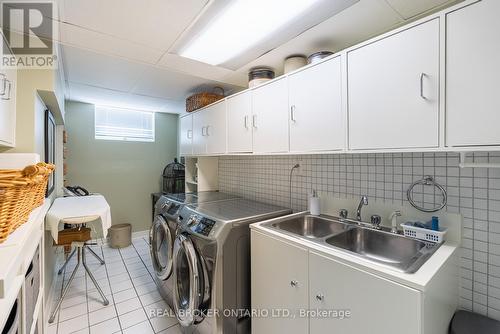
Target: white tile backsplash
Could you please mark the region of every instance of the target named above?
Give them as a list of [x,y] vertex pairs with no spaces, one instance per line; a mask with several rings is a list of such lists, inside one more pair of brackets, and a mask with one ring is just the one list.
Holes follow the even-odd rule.
[[[307,194],[313,189],[331,196],[343,198],[356,198],[365,194],[374,199],[400,205],[407,201],[406,192],[410,184],[426,175],[434,176],[437,181],[445,187],[448,193],[448,204],[445,211],[462,213],[464,218],[461,254],[461,274],[460,301],[462,308],[481,313],[500,320],[500,169],[469,168],[461,170],[458,166],[460,156],[456,153],[395,153],[391,154],[360,154],[269,156],[227,156],[219,158],[219,187],[221,191],[235,194],[248,198],[290,207],[289,183],[290,168],[297,163],[302,166],[293,172],[291,198],[292,208],[297,211],[307,209]],[[427,187],[415,187],[414,200],[425,207],[431,207],[440,202],[441,198],[437,190]],[[500,152],[482,152],[471,155],[474,162],[500,162]]]

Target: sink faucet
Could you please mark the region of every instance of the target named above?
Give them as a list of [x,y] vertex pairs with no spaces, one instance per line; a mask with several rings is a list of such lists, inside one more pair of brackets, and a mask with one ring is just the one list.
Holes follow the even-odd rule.
[[365,195],[363,195],[360,200],[357,210],[357,212],[356,217],[357,221],[361,221],[361,212],[362,208],[364,205],[368,205],[368,197]]

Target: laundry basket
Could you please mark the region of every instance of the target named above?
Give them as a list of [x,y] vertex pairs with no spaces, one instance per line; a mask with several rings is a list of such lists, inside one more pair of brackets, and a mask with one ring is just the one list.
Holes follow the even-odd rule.
[[131,243],[131,224],[117,224],[110,227],[108,231],[109,235],[109,243],[111,248],[121,248],[128,247]]

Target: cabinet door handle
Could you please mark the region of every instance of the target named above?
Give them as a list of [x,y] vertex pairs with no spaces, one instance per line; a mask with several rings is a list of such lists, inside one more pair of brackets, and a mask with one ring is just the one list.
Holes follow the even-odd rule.
[[316,299],[319,301],[324,301],[324,295],[320,294],[318,294],[317,296],[316,294]]
[[208,126],[210,125],[206,126],[206,136],[210,136],[209,131],[210,126]]
[[248,115],[245,115],[244,118],[244,126],[247,130],[248,128]]
[[188,139],[192,139],[193,130],[192,132],[192,130],[188,130],[187,133],[187,137]]
[[7,97],[3,96],[2,97],[1,99],[4,100],[10,100],[11,96],[11,85],[12,85],[11,81],[7,80],[3,82],[7,82],[8,92]]
[[296,106],[294,105],[293,104],[290,108],[290,117],[291,121],[296,122],[295,116]]
[[298,285],[298,281],[294,280],[291,280],[290,282],[290,286],[293,287],[297,287]]
[[0,73],[0,77],[1,77],[3,83],[2,86],[3,87],[1,93],[0,91],[0,96],[4,96],[6,92],[7,80],[6,75],[2,73]]
[[422,72],[420,76],[420,97],[425,100],[427,100],[427,98],[424,94],[424,79],[427,75],[426,74]]
[[203,136],[207,135],[205,133],[205,129],[206,129],[204,125],[202,128],[202,136]]
[[257,124],[256,119],[257,119],[257,115],[253,115],[252,118],[252,124],[253,128],[257,129],[255,128],[257,128]]

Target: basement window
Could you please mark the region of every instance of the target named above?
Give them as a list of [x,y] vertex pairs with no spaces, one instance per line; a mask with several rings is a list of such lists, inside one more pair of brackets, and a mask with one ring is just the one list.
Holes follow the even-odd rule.
[[102,106],[96,106],[95,111],[95,139],[104,140],[116,140],[142,142],[154,142],[155,138],[155,116],[153,112],[139,111],[141,110],[126,109]]

